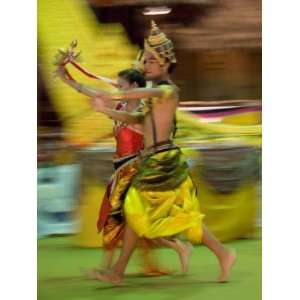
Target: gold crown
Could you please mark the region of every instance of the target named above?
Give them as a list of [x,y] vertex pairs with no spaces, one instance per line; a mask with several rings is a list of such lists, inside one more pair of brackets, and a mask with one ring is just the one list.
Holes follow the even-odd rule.
[[163,65],[166,61],[166,58],[169,62],[173,63],[177,62],[174,51],[174,46],[171,40],[167,38],[165,34],[164,34],[153,20],[151,22],[151,30],[148,39],[145,39],[144,43],[144,47],[145,51],[147,51],[153,54],[158,61]]

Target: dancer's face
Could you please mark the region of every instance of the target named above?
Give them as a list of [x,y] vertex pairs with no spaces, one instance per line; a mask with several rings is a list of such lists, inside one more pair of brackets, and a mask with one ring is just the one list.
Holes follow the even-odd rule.
[[118,89],[125,91],[128,90],[135,88],[136,88],[136,84],[135,83],[131,84],[125,79],[121,77],[118,77],[117,83]]
[[145,75],[146,79],[150,80],[154,80],[159,79],[167,74],[168,74],[168,70],[169,64],[167,63],[163,65],[160,65],[159,61],[151,53],[147,52],[145,54],[145,65],[144,63]]

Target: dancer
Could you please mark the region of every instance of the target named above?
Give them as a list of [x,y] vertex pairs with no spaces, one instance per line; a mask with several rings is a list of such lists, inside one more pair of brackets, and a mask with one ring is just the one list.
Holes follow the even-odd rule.
[[[121,121],[116,121],[114,132],[117,144],[116,149],[116,154],[114,160],[115,171],[107,187],[100,210],[97,224],[98,232],[103,232],[103,242],[106,255],[105,256],[103,267],[107,268],[111,266],[115,250],[119,242],[123,237],[125,222],[123,212],[123,204],[124,196],[134,175],[137,171],[137,154],[143,147],[143,135],[141,125],[137,124],[127,124]],[[191,249],[189,243],[170,243],[162,240],[153,242],[144,238],[141,242],[142,247],[143,267],[143,274],[152,276],[165,275],[170,272],[157,266],[154,260],[151,249],[156,244],[162,244],[175,249],[179,255],[181,261],[183,273],[187,271],[185,254]],[[141,73],[134,69],[129,69],[119,72],[117,85],[120,91],[126,91],[138,87],[142,87],[146,85],[145,79]],[[68,85],[85,94],[91,96],[95,91],[99,92],[101,91],[79,83],[73,79],[64,67],[59,67],[56,74]],[[139,99],[131,101],[122,101],[117,104],[110,102],[110,108],[115,109],[121,114],[128,112],[133,114],[138,113],[143,105]]]
[[[160,30],[152,20],[151,34],[144,44],[145,73],[146,79],[153,81],[153,88],[140,88],[127,91],[120,91],[116,93],[106,93],[100,92],[92,102],[93,107],[98,111],[106,114],[115,120],[122,120],[128,123],[141,123],[143,127],[145,149],[142,153],[139,168],[131,183],[124,201],[124,211],[126,218],[126,223],[124,235],[124,242],[121,254],[117,262],[112,268],[105,271],[99,271],[95,274],[98,279],[116,284],[120,283],[123,278],[126,267],[139,238],[143,238],[161,240],[165,243],[174,243],[173,237],[180,233],[184,233],[190,241],[201,242],[215,254],[219,261],[220,271],[219,282],[224,282],[228,280],[231,269],[236,259],[236,253],[227,249],[212,235],[202,222],[203,217],[196,194],[196,188],[189,174],[187,164],[179,147],[173,144],[172,138],[173,124],[178,103],[178,89],[170,79],[170,75],[176,64],[173,44]],[[122,113],[111,108],[111,101],[139,99],[147,98],[143,112],[135,113]]]

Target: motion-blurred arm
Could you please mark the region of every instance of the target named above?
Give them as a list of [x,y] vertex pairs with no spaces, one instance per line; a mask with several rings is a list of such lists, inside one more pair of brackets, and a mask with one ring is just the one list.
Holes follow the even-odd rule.
[[144,112],[137,111],[131,112],[121,111],[113,109],[110,106],[110,100],[105,100],[102,98],[94,98],[91,103],[93,108],[96,110],[94,111],[100,112],[105,114],[109,117],[115,120],[123,122],[127,124],[137,124],[142,123],[144,118],[145,114]]
[[[89,97],[93,98],[99,96],[105,97],[105,96],[109,95],[109,93],[101,89],[88,86],[80,83],[74,80],[67,78],[67,70],[63,67],[59,67],[56,72],[56,73],[63,82],[74,89],[83,94]],[[111,100],[110,108],[114,108],[115,106]],[[106,105],[109,106],[109,104],[107,101]]]

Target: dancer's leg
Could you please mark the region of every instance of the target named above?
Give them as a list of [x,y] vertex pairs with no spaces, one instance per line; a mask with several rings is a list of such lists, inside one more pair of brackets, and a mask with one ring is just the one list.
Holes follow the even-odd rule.
[[100,265],[101,269],[107,269],[112,267],[113,260],[115,252],[115,248],[111,249],[105,249],[104,252],[104,259],[101,266]]
[[110,249],[104,249],[104,257],[102,257],[102,260],[99,266],[99,268],[86,269],[82,269],[82,272],[83,274],[91,279],[95,279],[95,272],[97,272],[99,270],[105,270],[111,268],[115,252],[116,249],[114,248]]
[[142,272],[146,275],[152,275],[153,273],[157,273],[157,271],[159,268],[158,269],[156,261],[154,258],[153,250],[154,252],[153,245],[154,243],[149,240],[145,239],[142,239],[141,242],[140,257],[141,255]]
[[208,229],[203,223],[202,227],[203,233],[202,243],[214,253],[218,259],[220,265],[221,271],[220,275],[218,279],[219,282],[225,282],[229,278],[230,272],[231,269],[236,259],[236,255],[235,251],[229,250],[224,247]]
[[127,225],[126,224],[123,239],[123,244],[121,252],[119,257],[117,261],[111,270],[100,272],[96,272],[96,277],[98,280],[111,282],[112,283],[120,283],[124,275],[125,270],[128,264],[130,258],[136,246],[137,241],[138,237],[134,231]]
[[141,247],[140,252],[142,264],[142,272],[147,276],[157,276],[168,275],[174,272],[172,272],[172,271],[162,267],[158,263],[154,254],[154,251],[155,245],[161,245],[161,243],[159,243],[155,240],[143,239],[141,241]]
[[159,238],[154,241],[158,242],[161,245],[166,246],[175,250],[179,256],[181,264],[182,273],[187,273],[188,269],[189,259],[189,257],[192,251],[192,244],[189,242],[183,242],[177,239],[175,239]]

